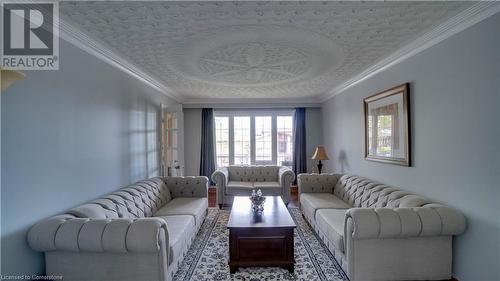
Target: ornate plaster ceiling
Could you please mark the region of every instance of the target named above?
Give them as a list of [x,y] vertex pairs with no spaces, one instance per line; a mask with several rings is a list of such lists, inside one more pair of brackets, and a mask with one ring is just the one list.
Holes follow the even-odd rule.
[[258,2],[60,2],[61,12],[75,25],[90,35],[105,43],[147,72],[157,77],[167,86],[185,99],[230,98],[301,98],[317,96],[326,92],[360,72],[424,32],[471,5],[465,2]]

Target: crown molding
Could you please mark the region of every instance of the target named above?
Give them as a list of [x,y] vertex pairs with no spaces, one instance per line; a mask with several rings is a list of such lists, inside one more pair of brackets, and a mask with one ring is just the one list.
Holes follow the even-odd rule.
[[185,108],[195,108],[210,105],[217,107],[247,107],[262,108],[271,106],[287,107],[294,106],[317,107],[323,102],[339,94],[365,80],[405,60],[471,26],[495,14],[500,12],[500,2],[479,2],[449,19],[396,51],[328,92],[315,98],[287,99],[240,99],[236,101],[232,99],[184,99],[153,75],[148,73],[127,59],[105,43],[90,36],[78,28],[67,18],[61,15],[60,20],[60,36],[66,41],[109,64],[121,70],[157,90],[176,101],[185,104]]
[[60,33],[61,38],[88,53],[139,80],[169,97],[178,102],[182,102],[183,100],[180,96],[176,95],[171,89],[154,76],[144,71],[139,67],[127,59],[105,43],[92,37],[77,27],[67,18],[61,15],[59,23]]
[[273,99],[260,98],[254,99],[241,99],[188,99],[183,102],[183,108],[204,108],[208,107],[213,108],[282,108],[307,107],[321,107],[321,103],[318,99],[314,98],[305,98]]
[[468,8],[444,22],[436,26],[431,30],[399,49],[395,52],[374,64],[352,78],[346,81],[325,94],[319,96],[319,101],[324,102],[333,97],[342,93],[346,90],[375,75],[385,70],[394,65],[399,63],[460,32],[483,20],[500,12],[500,2],[487,1],[477,3]]

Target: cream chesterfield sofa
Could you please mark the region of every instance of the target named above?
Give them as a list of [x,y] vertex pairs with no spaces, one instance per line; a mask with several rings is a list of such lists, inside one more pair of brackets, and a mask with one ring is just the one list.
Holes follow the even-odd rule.
[[68,211],[40,222],[31,228],[28,234],[28,241],[31,248],[45,253],[46,275],[61,275],[65,280],[106,280],[131,280],[160,281],[171,280],[201,225],[206,215],[208,206],[207,194],[208,177],[174,177],[158,178],[141,181],[79,206]]
[[327,246],[348,276],[351,281],[386,280],[439,280],[451,278],[452,256],[452,236],[460,234],[465,230],[466,224],[465,218],[460,212],[443,205],[394,187],[387,186],[359,176],[343,174],[299,174],[298,179],[300,205],[303,215]]
[[220,208],[224,204],[232,204],[234,196],[250,196],[252,189],[261,189],[264,195],[271,196],[281,196],[286,205],[290,200],[290,186],[295,179],[295,173],[288,167],[283,166],[257,165],[251,166],[232,166],[220,168],[213,173],[211,177],[217,186],[217,198]]

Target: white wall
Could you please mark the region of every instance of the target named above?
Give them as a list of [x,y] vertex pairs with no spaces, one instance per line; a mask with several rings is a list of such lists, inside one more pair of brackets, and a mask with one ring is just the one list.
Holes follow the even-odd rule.
[[[44,274],[43,254],[31,250],[26,243],[26,232],[34,223],[133,182],[156,174],[159,159],[157,151],[146,153],[146,138],[157,136],[158,132],[160,104],[173,104],[167,97],[139,81],[69,44],[61,40],[60,51],[60,69],[56,71],[26,71],[26,78],[16,83],[1,94],[1,148],[2,152],[1,167],[1,239],[2,247],[1,258],[2,274]],[[152,126],[152,133],[146,136],[147,126]]]
[[184,116],[184,143],[185,175],[190,176],[198,176],[199,172],[201,152],[201,130],[202,108],[183,108]]
[[[185,148],[185,175],[199,175],[199,170],[201,147],[201,108],[184,108],[184,130],[185,138],[184,142]],[[308,171],[311,171],[312,167],[316,165],[315,161],[310,159],[312,156],[317,145],[321,145],[323,140],[322,129],[322,121],[321,108],[306,108],[306,142],[308,161]],[[248,111],[252,109],[244,109]]]
[[[500,280],[499,262],[500,258],[500,148],[500,126],[500,14],[490,18],[362,82],[323,104],[323,123],[325,144],[335,160],[326,162],[327,170],[357,174],[406,189],[452,206],[462,211],[468,219],[468,228],[464,234],[454,239],[453,274],[459,281],[476,280]],[[413,167],[405,167],[368,161],[364,160],[364,147],[363,98],[405,82],[411,82],[411,117],[413,153]]]
[[322,128],[323,121],[322,116],[322,112],[321,108],[306,108],[306,138],[307,160],[308,158],[307,167],[307,172],[317,172],[317,160],[313,160],[311,159],[315,151],[315,148],[319,145],[323,145],[323,126]]

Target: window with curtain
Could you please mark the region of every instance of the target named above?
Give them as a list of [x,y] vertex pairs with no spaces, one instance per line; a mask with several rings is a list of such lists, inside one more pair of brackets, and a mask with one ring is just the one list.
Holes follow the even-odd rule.
[[233,165],[277,165],[292,166],[293,158],[293,110],[282,110],[278,111],[257,111],[253,112],[239,111],[215,111],[216,162],[217,167]]

